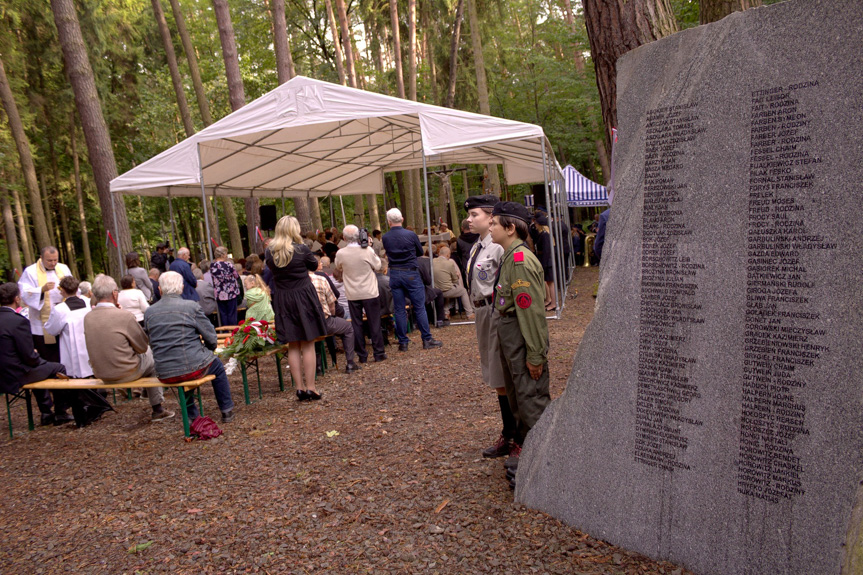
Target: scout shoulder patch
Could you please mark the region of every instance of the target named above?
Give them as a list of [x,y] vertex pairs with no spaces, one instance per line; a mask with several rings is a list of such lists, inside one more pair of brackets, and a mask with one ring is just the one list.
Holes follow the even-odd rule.
[[519,308],[524,309],[529,308],[532,302],[532,299],[530,295],[526,293],[520,293],[516,298],[516,304]]
[[515,252],[513,255],[513,261],[517,263],[523,263],[524,261],[524,253],[519,251],[520,252]]
[[519,278],[516,282],[511,285],[511,289],[524,288],[530,287],[531,283],[523,280]]

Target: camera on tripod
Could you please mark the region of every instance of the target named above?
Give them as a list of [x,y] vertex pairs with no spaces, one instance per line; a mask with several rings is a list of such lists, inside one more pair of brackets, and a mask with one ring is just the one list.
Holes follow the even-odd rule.
[[359,231],[359,244],[361,248],[369,248],[369,231],[365,228],[361,228]]

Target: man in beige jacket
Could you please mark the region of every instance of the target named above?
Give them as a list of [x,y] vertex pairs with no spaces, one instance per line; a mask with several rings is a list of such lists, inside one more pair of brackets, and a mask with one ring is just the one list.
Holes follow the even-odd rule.
[[[155,376],[155,365],[148,337],[131,312],[118,307],[118,290],[116,282],[112,277],[100,274],[94,280],[92,289],[94,306],[84,319],[85,340],[90,363],[95,377],[101,379],[107,384],[115,384],[131,382],[141,378]],[[148,397],[152,410],[151,420],[160,421],[173,417],[174,413],[163,408],[163,387],[148,388]]]
[[355,352],[361,363],[367,363],[368,353],[365,343],[365,332],[367,329],[372,342],[375,362],[387,360],[381,328],[381,317],[378,284],[375,272],[381,268],[381,260],[370,247],[360,247],[359,242],[359,229],[353,225],[347,225],[343,231],[343,239],[347,242],[346,246],[338,250],[333,266],[334,274],[343,284],[349,307],[355,342]]

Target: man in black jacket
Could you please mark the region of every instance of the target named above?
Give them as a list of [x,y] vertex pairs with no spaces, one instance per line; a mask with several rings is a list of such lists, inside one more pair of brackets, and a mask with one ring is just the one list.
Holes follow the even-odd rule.
[[[0,339],[0,393],[18,393],[22,385],[56,377],[63,379],[69,379],[65,375],[65,367],[60,363],[48,362],[41,358],[34,348],[29,321],[14,310],[21,305],[19,287],[14,283],[0,284]],[[60,425],[73,421],[73,417],[64,411],[51,414],[51,404],[39,400],[40,396],[36,395],[41,415],[41,423],[45,425],[52,423]]]

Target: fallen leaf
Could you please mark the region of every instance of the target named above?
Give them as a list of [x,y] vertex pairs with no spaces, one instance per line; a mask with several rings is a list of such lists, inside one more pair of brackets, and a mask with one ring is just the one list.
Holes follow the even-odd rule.
[[340,434],[338,431],[334,430],[330,431],[327,431],[326,433],[327,437],[333,438],[332,437],[340,435]]
[[451,501],[448,499],[446,499],[435,508],[434,511],[435,514],[439,514],[448,504]]
[[200,513],[204,510],[197,508],[193,508],[195,509],[191,509],[187,510],[187,513],[193,514],[198,513]]
[[152,545],[153,541],[147,541],[147,542],[135,545],[134,545],[128,549],[128,553],[133,554],[139,553],[148,548]]

